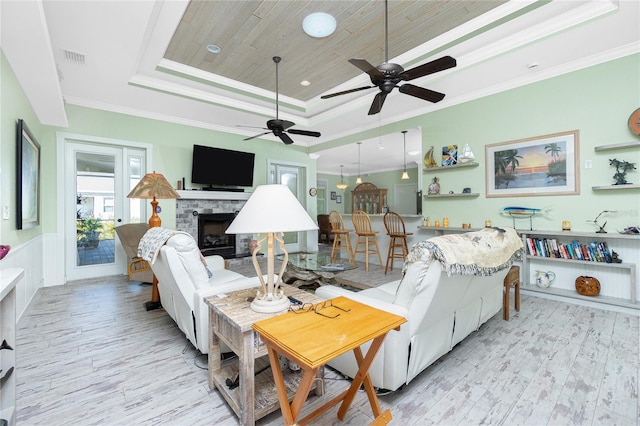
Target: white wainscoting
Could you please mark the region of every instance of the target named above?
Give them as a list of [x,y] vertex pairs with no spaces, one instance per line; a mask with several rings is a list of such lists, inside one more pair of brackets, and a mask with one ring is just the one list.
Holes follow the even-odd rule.
[[0,263],[0,269],[16,268],[20,268],[24,270],[24,278],[16,286],[16,321],[18,321],[35,295],[38,289],[44,286],[44,268],[43,264],[44,254],[44,237],[40,235],[17,247],[12,246],[11,250],[7,256]]

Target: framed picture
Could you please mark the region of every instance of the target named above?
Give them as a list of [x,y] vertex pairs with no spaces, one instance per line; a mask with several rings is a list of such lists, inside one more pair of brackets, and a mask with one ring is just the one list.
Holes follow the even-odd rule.
[[458,146],[456,145],[451,145],[442,147],[442,166],[452,166],[457,164],[458,152],[457,154]]
[[33,136],[25,122],[19,118],[17,125],[17,185],[16,189],[17,197],[17,210],[16,214],[17,222],[17,229],[27,229],[39,226],[40,202],[40,145]]
[[331,199],[332,200],[336,200],[337,193],[335,191],[331,191],[330,195]]
[[579,130],[571,131],[512,141],[485,146],[486,168],[486,197],[536,196],[579,194]]
[[341,195],[337,195],[336,198],[336,202],[337,204],[341,204],[342,202],[342,197]]

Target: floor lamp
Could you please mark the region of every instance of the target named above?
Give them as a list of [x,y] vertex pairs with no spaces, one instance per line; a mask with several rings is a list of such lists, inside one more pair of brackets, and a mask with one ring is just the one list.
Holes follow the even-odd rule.
[[[253,311],[265,313],[279,312],[288,309],[290,303],[281,286],[283,274],[288,261],[288,253],[284,246],[283,233],[319,229],[287,185],[274,184],[258,186],[225,232],[229,234],[264,234],[258,241],[257,247],[252,251],[253,263],[262,286],[250,306]],[[267,241],[267,278],[266,283],[257,258],[263,241]],[[275,268],[275,246],[276,240],[284,256],[278,276],[274,278]]]
[[[147,173],[131,191],[126,198],[151,199],[152,213],[149,222],[149,227],[161,227],[161,220],[158,214],[158,203],[157,199],[176,199],[181,197],[161,173],[154,173]],[[145,303],[144,305],[147,311],[159,308],[161,305],[156,276],[154,273],[152,283],[152,294],[151,301]]]

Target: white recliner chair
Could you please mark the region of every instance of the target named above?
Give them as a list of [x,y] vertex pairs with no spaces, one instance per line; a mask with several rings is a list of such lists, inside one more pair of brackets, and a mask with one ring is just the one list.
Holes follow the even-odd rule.
[[225,262],[223,258],[217,255],[205,257],[206,267],[203,261],[196,242],[190,234],[178,233],[167,239],[165,244],[160,248],[158,255],[151,267],[158,280],[158,287],[162,306],[193,345],[204,354],[209,353],[209,308],[204,301],[206,297],[259,286],[261,281],[256,277],[246,277],[238,273],[225,269]]

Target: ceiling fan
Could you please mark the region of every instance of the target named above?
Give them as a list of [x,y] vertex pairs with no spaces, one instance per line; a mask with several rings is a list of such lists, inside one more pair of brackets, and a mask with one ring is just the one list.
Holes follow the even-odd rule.
[[368,115],[373,115],[379,113],[387,96],[394,88],[398,87],[400,92],[406,94],[435,103],[440,101],[444,98],[445,94],[410,84],[397,85],[402,81],[408,81],[457,66],[456,61],[452,56],[446,56],[405,71],[402,66],[392,63],[388,63],[388,2],[385,0],[385,62],[377,67],[373,66],[366,59],[349,59],[349,62],[368,74],[373,85],[356,88],[321,96],[324,99],[377,87],[381,90],[375,97],[371,105]]
[[[293,144],[294,142],[287,133],[292,134],[316,137],[321,136],[320,132],[294,129],[290,129],[296,124],[294,122],[279,119],[279,103],[278,80],[278,65],[281,60],[280,56],[274,56],[273,60],[276,65],[276,118],[267,121],[266,128],[261,128],[268,131],[244,139],[245,141],[271,133],[278,137],[286,144]],[[250,127],[248,126],[239,126],[242,127]]]

